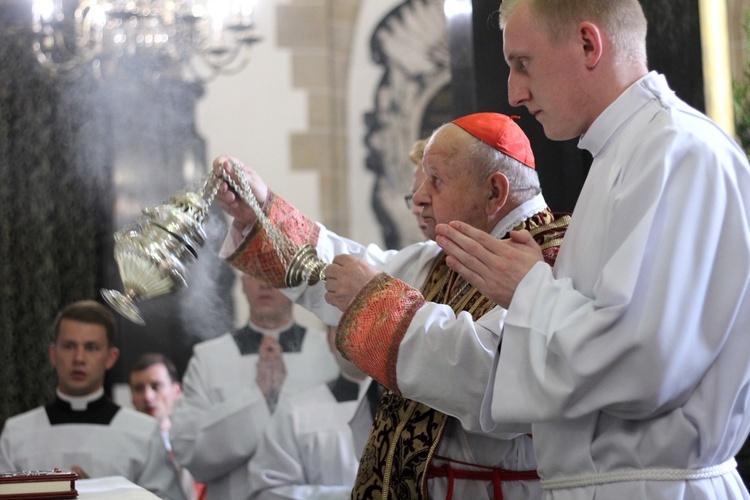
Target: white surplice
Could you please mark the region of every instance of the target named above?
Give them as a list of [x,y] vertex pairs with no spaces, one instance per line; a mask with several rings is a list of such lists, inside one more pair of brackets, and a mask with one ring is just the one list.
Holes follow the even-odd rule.
[[122,476],[164,499],[181,500],[185,498],[180,486],[179,481],[161,437],[158,420],[152,417],[128,408],[120,408],[109,424],[71,423],[52,425],[43,406],[7,419],[0,441],[0,470],[37,470],[80,466],[89,477]]
[[[327,384],[322,384],[308,391],[283,398],[266,429],[266,433],[258,448],[258,452],[250,464],[250,475],[252,498],[260,500],[285,499],[305,499],[345,500],[350,497],[359,462],[359,456],[355,449],[353,436],[349,424],[360,400],[337,401]],[[370,378],[360,383],[359,398],[363,396]]]
[[[206,496],[208,500],[243,500],[249,496],[248,461],[252,458],[270,417],[269,409],[265,398],[255,382],[259,356],[255,354],[242,355],[232,335],[226,334],[196,345],[183,380],[183,393],[171,418],[170,438],[174,454],[180,463],[185,466],[198,481],[206,484]],[[339,370],[328,345],[325,332],[308,328],[300,352],[283,352],[283,359],[287,374],[280,394],[293,393],[310,388],[334,377]]]
[[616,479],[614,483],[548,490],[547,499],[726,499],[749,498],[735,471],[714,478],[689,481],[617,481],[620,474],[642,471],[702,469],[732,460],[750,429],[750,296],[750,175],[745,155],[716,125],[677,99],[661,76],[652,72],[634,85],[601,114],[580,141],[580,147],[593,153],[594,161],[574,212],[554,269],[538,263],[518,286],[506,317],[501,350],[483,409],[483,422],[488,428],[514,422],[534,422],[533,431],[540,474],[545,481],[583,477],[589,480]]

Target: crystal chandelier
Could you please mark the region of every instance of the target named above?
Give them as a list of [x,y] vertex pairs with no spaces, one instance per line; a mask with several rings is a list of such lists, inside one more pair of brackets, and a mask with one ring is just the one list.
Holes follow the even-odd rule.
[[33,49],[40,63],[56,75],[88,68],[97,76],[102,76],[121,66],[153,78],[167,74],[187,81],[206,82],[221,74],[231,74],[241,71],[250,59],[252,45],[260,40],[254,34],[253,15],[255,0],[32,0],[32,28],[34,35]]

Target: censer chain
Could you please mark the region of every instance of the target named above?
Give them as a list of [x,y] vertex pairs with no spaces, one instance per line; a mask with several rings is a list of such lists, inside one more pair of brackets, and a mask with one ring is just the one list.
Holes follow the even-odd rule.
[[217,194],[221,180],[227,182],[234,191],[251,207],[268,236],[277,255],[282,263],[287,266],[292,259],[298,249],[296,245],[277,227],[275,226],[265,214],[257,199],[248,184],[245,176],[237,163],[231,162],[232,168],[238,178],[238,183],[227,173],[222,171],[221,178],[213,172],[211,172],[213,181],[211,191],[205,199],[209,206]]

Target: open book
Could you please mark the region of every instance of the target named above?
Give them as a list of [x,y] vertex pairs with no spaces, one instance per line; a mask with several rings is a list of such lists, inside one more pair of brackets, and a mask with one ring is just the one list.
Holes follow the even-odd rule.
[[9,499],[61,499],[78,498],[78,493],[75,487],[75,482],[78,478],[77,474],[71,470],[55,468],[46,470],[12,471],[0,472],[0,500]]

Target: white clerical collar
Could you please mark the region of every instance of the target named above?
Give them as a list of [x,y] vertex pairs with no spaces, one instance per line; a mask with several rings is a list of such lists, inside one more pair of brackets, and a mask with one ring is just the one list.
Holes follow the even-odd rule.
[[287,324],[281,327],[272,329],[261,327],[256,324],[251,320],[248,321],[248,326],[253,330],[272,337],[273,338],[278,341],[280,336],[280,333],[289,329],[293,326],[295,320],[292,320]]
[[544,210],[547,209],[547,205],[541,193],[521,204],[504,217],[493,229],[490,233],[496,238],[501,239],[514,228],[531,217]]
[[70,405],[72,410],[77,411],[85,411],[90,403],[99,399],[104,396],[104,389],[102,387],[90,394],[83,396],[72,396],[62,393],[59,387],[56,390],[57,397],[64,401],[68,402]]
[[[640,109],[649,102],[656,100],[662,102],[668,102],[675,97],[674,92],[670,89],[664,76],[655,71],[651,71],[632,84],[600,113],[587,130],[579,139],[577,148],[589,151],[596,158],[607,145],[614,134],[619,129]],[[671,104],[661,104],[665,108]]]

